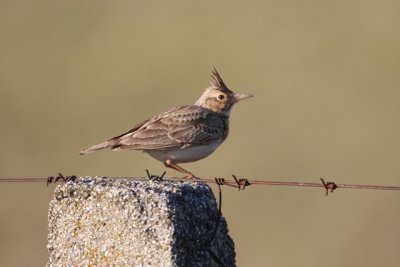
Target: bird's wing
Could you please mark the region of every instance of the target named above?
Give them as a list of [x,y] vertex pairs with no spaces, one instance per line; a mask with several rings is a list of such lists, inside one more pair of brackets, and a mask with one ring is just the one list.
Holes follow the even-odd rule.
[[180,148],[197,144],[204,144],[214,140],[225,138],[227,131],[227,120],[220,115],[212,111],[196,106],[178,106],[149,120],[144,122],[138,126],[127,132],[110,140],[114,144],[110,147],[115,150],[135,149],[144,150]]

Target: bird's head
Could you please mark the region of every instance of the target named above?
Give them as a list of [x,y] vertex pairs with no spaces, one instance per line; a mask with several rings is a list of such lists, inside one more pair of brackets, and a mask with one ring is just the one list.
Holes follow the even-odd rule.
[[211,84],[205,91],[200,98],[196,101],[195,105],[203,107],[224,115],[229,116],[232,106],[241,100],[254,96],[250,94],[235,93],[227,87],[218,73],[216,69],[214,69],[211,75],[212,79]]

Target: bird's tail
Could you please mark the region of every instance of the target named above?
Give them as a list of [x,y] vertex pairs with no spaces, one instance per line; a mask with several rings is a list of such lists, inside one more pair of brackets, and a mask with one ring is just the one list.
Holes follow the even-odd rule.
[[99,150],[110,147],[113,144],[109,141],[105,141],[105,142],[95,145],[85,148],[80,151],[80,155],[83,155],[91,153],[96,151]]

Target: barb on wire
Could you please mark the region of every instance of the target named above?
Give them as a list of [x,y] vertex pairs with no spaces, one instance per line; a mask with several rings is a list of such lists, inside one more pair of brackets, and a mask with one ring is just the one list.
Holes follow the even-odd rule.
[[149,180],[152,181],[160,182],[164,181],[163,177],[165,176],[166,172],[165,170],[160,176],[156,175],[154,175],[150,174],[149,170],[147,169],[145,169],[146,172]]
[[326,195],[327,197],[329,193],[329,189],[331,194],[332,193],[337,189],[337,184],[334,182],[325,182],[323,178],[320,178],[320,180],[321,180],[323,184],[325,189],[326,189]]
[[249,179],[241,178],[237,179],[235,175],[232,175],[232,176],[237,184],[239,192],[241,190],[243,190],[247,187],[245,186],[249,186],[252,184],[247,180]]
[[46,186],[47,186],[52,183],[56,183],[60,180],[64,181],[62,182],[75,181],[77,178],[77,176],[73,175],[64,177],[63,174],[59,173],[58,172],[58,176],[55,177],[51,176],[48,177],[46,182]]
[[[239,178],[239,179],[234,175],[231,176],[234,178],[235,183],[233,183],[229,181],[224,178],[215,178],[215,182],[218,186],[222,185],[226,185],[232,187],[238,188],[239,191],[243,190],[248,186],[252,184],[248,181],[248,179]],[[212,181],[205,180],[205,182],[210,182]],[[201,178],[200,180],[202,180]]]

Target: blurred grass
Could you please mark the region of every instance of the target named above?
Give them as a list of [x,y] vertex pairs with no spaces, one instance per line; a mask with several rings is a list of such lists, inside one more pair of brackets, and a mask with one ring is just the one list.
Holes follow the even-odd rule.
[[[156,173],[165,170],[161,164],[138,152],[115,153],[109,152],[80,157],[77,152],[82,148],[118,134],[145,119],[175,105],[193,103],[207,85],[212,67],[217,67],[227,84],[235,91],[253,93],[256,97],[242,103],[233,110],[230,136],[224,145],[209,158],[185,166],[199,176],[207,177],[231,175],[281,180],[317,181],[318,177],[330,177],[338,182],[382,184],[399,184],[399,162],[400,32],[399,1],[306,1],[226,2],[204,1],[193,3],[177,1],[160,2],[99,1],[1,1],[0,6],[0,117],[1,126],[0,177],[33,177],[53,175],[60,171],[66,174],[128,176],[143,176],[145,167]],[[338,191],[326,199],[321,190],[260,187],[251,187],[242,192],[224,188],[224,212],[236,244],[238,266],[398,266],[400,261],[398,253],[400,235],[399,192]],[[1,184],[0,254],[3,266],[43,266],[46,261],[47,208],[53,189],[35,184]]]

